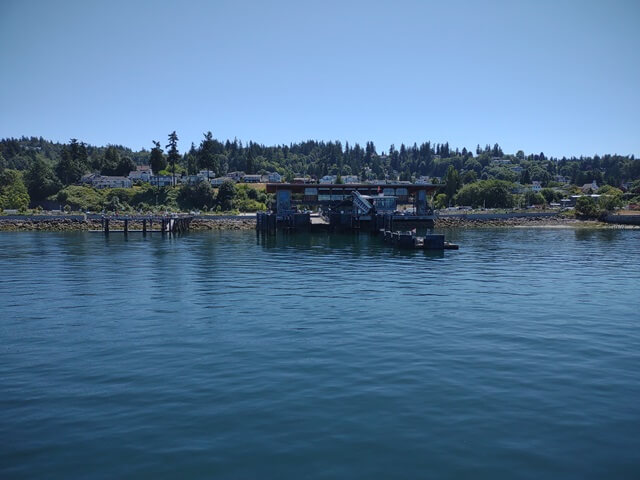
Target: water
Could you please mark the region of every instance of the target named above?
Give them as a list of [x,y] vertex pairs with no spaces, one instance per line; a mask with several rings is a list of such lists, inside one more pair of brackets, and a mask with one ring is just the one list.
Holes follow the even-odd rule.
[[450,231],[448,238],[461,244],[461,250],[436,254],[396,251],[367,236],[284,236],[258,241],[254,232],[195,233],[176,239],[113,234],[107,239],[95,233],[0,233],[0,477],[5,478],[430,478],[640,478],[640,230],[504,229]]

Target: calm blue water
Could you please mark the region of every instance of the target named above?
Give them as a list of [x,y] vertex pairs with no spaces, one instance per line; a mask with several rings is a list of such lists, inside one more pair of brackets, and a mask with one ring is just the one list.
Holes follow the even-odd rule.
[[435,254],[396,251],[367,236],[285,236],[258,241],[254,232],[195,233],[176,239],[115,234],[0,233],[0,478],[282,478],[531,478],[640,478],[640,230],[505,229],[448,231],[449,239],[461,243],[461,250]]

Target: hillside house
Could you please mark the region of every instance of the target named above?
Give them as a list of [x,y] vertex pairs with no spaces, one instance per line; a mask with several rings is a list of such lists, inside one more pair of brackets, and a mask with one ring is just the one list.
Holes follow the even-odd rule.
[[[151,185],[161,187],[171,186],[173,184],[173,180],[172,176],[168,175],[155,175],[151,177],[150,182]],[[176,182],[179,181],[177,177]]]
[[267,174],[267,181],[270,183],[281,183],[283,178],[278,172],[272,172]]
[[581,188],[581,189],[584,193],[588,193],[589,191],[596,192],[598,189],[599,188],[595,180],[593,180],[591,184],[584,184]]
[[128,178],[133,182],[149,182],[153,176],[153,171],[149,165],[140,165],[136,167],[136,170],[129,172]]
[[256,175],[250,174],[252,175],[244,175],[242,179],[243,183],[260,183],[262,179],[262,175]]
[[106,188],[131,188],[133,184],[131,180],[127,177],[121,176],[95,176],[91,181],[92,186],[99,189]]
[[211,180],[211,185],[214,187],[218,187],[222,185],[222,184],[226,182],[230,182],[235,183],[235,181],[232,177],[228,176],[223,176],[225,177],[219,177],[212,179]]
[[241,171],[233,171],[235,172],[230,172],[225,176],[230,178],[235,182],[241,182],[245,175],[245,172]]

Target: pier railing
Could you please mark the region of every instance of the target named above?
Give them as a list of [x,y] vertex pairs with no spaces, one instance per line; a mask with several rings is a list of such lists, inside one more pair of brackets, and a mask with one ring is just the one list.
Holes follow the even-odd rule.
[[178,215],[127,215],[123,216],[111,215],[101,215],[101,221],[102,229],[105,234],[109,234],[114,223],[121,223],[123,227],[122,231],[125,234],[129,233],[129,227],[131,223],[137,223],[142,225],[141,233],[145,234],[154,231],[153,228],[154,223],[159,226],[160,233],[170,233],[177,234],[187,232],[194,216]]

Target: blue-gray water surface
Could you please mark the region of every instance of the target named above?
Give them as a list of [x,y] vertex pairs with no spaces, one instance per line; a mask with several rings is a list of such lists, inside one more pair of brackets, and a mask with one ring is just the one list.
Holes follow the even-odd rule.
[[0,478],[12,478],[279,478],[492,478],[640,478],[640,230],[504,229],[447,231],[449,239],[461,244],[461,250],[436,253],[394,250],[370,236],[284,235],[262,239],[253,232],[192,233],[181,237],[86,233],[0,233]]

